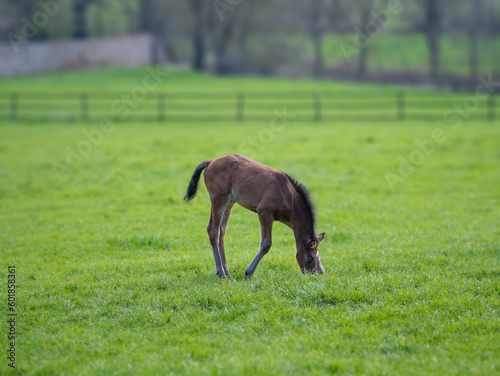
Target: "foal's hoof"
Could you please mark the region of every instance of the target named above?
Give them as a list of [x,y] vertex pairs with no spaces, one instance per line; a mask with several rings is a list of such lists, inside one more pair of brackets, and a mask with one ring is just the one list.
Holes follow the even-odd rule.
[[223,273],[221,274],[217,273],[217,277],[219,277],[221,279],[227,279],[231,281],[234,281],[234,279],[229,273],[225,274],[227,273]]

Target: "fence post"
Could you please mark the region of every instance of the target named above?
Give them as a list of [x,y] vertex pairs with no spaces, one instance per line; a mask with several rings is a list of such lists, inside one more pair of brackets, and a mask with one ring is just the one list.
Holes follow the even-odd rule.
[[238,122],[242,122],[244,119],[244,103],[245,97],[243,93],[238,93],[237,98],[237,109],[236,118]]
[[86,122],[89,120],[89,116],[88,109],[89,109],[88,104],[88,94],[84,93],[83,92],[80,96],[80,112],[81,120],[85,122]]
[[401,90],[401,91],[398,92],[397,99],[398,116],[398,120],[402,121],[405,120],[405,92]]
[[321,96],[321,92],[315,92],[314,95],[314,115],[315,121],[321,121],[322,119],[322,109]]
[[494,121],[495,119],[495,111],[496,103],[495,92],[488,97],[488,116],[487,116],[489,121]]
[[165,120],[165,94],[163,93],[159,93],[157,96],[158,117],[158,119],[159,122],[164,122]]
[[12,93],[10,97],[10,116],[11,120],[16,121],[18,120],[18,94],[14,93]]

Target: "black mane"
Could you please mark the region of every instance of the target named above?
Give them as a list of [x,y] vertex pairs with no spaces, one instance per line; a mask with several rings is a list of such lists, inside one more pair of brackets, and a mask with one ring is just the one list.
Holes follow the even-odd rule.
[[316,220],[314,206],[311,200],[310,194],[306,187],[302,184],[287,174],[285,172],[285,174],[294,187],[296,191],[305,204],[311,221],[313,231],[315,228]]

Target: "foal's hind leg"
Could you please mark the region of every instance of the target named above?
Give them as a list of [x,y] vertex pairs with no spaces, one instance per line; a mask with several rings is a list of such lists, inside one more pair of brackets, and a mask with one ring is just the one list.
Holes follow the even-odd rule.
[[227,225],[232,208],[234,205],[235,201],[231,201],[227,206],[224,212],[223,217],[220,228],[219,243],[219,251],[223,269],[225,273],[227,278],[233,279],[228,269],[228,264],[227,266],[225,251],[224,242]]
[[209,224],[207,230],[212,248],[216,267],[216,273],[219,277],[224,278],[226,277],[224,270],[220,253],[219,245],[220,237],[220,229],[224,212],[230,200],[228,195],[227,197],[217,197],[212,200],[211,216]]
[[222,271],[221,262],[219,254],[218,245],[215,245],[215,241],[213,239],[214,235],[213,218],[212,214],[211,214],[209,222],[207,229],[207,231],[213,251],[214,261],[215,259],[216,272],[218,276],[222,276]]

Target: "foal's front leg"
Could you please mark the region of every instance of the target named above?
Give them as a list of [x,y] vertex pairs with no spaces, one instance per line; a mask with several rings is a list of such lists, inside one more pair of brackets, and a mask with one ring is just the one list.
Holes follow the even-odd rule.
[[261,241],[260,250],[252,261],[247,268],[245,272],[246,277],[250,278],[253,274],[256,268],[261,260],[269,251],[272,245],[272,227],[274,218],[272,214],[267,212],[262,212],[258,214],[261,226]]

